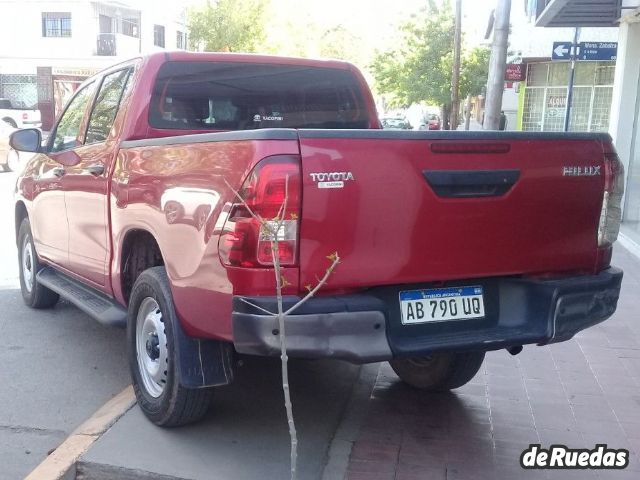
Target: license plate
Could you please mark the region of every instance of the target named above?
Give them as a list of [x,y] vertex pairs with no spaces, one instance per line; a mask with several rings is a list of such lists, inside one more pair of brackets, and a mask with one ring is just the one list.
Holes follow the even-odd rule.
[[483,297],[483,290],[481,286],[469,286],[465,287],[458,287],[403,291],[399,293],[402,324],[413,324],[442,321],[481,318],[485,317]]

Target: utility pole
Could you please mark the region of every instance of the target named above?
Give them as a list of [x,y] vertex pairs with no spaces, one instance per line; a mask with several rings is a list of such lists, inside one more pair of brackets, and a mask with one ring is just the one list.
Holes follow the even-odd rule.
[[462,0],[456,0],[455,11],[454,49],[452,80],[451,105],[450,124],[450,129],[455,131],[458,127],[458,118],[460,106],[459,95],[460,60],[461,52],[461,6]]
[[574,81],[575,77],[575,67],[577,55],[579,31],[579,28],[575,28],[574,33],[574,37],[572,46],[570,50],[571,59],[569,80],[564,123],[564,133],[569,131],[571,111],[572,104]]
[[495,15],[494,37],[492,47],[489,68],[486,102],[485,116],[483,128],[487,130],[498,130],[502,104],[502,97],[504,89],[504,80],[508,43],[509,27],[511,0],[498,0]]

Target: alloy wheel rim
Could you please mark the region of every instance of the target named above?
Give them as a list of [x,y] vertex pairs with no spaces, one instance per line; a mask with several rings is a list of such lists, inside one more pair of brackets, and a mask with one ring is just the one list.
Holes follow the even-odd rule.
[[148,394],[155,398],[160,397],[166,387],[168,363],[168,355],[164,319],[160,308],[156,300],[151,297],[147,297],[141,302],[136,319],[136,353],[139,373],[144,387]]

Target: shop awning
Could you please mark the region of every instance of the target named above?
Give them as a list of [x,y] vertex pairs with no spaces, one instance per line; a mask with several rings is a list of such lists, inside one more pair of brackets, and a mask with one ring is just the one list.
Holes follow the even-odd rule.
[[616,26],[621,15],[621,6],[624,0],[537,0],[537,7],[536,26],[545,27],[611,27]]

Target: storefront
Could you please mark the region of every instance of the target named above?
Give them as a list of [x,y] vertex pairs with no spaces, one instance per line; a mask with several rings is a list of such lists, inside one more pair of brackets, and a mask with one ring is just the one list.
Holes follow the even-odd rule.
[[[594,2],[586,2],[579,0],[533,0],[530,12],[536,17],[536,26],[549,27],[604,27],[619,26],[617,57],[612,90],[609,84],[611,74],[607,73],[602,78],[596,73],[592,87],[591,102],[597,102],[598,98],[605,102],[610,94],[610,113],[605,114],[602,106],[602,114],[596,116],[596,121],[586,119],[586,125],[594,131],[602,127],[606,121],[617,151],[626,171],[626,186],[623,207],[623,220],[620,239],[622,243],[640,256],[640,0],[597,0],[598,12],[594,14]],[[528,123],[534,128],[537,121],[544,125],[546,121],[545,113],[535,111]],[[549,93],[536,92],[537,96],[545,95],[546,100]],[[553,85],[547,85],[542,88],[553,88]],[[602,91],[595,92],[600,88],[606,88]],[[531,93],[528,98],[532,98],[535,93]],[[584,117],[580,124],[585,125]],[[523,116],[523,128],[526,123]]]
[[[519,94],[523,96],[522,106],[518,121],[523,131],[563,131],[567,104],[568,84],[570,62],[528,62],[525,88]],[[608,131],[615,71],[615,62],[577,62],[571,110],[570,131]]]

